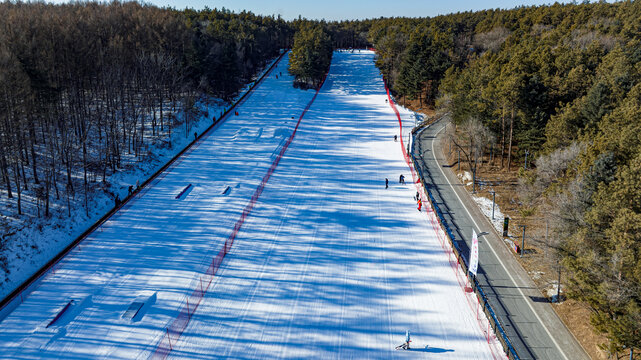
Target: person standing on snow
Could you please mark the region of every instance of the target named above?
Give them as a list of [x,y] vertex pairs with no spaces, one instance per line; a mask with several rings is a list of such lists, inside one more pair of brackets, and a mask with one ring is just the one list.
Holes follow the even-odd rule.
[[385,178],[385,188],[387,189],[388,188],[388,184],[389,182],[388,178]]
[[410,348],[410,341],[411,343],[410,337],[410,333],[408,329],[406,332],[405,342],[402,344],[396,347],[397,350],[403,349],[404,350],[409,350]]
[[422,201],[419,197],[417,204],[418,202],[418,211],[421,212],[422,205]]
[[404,184],[405,184],[404,175],[401,174],[399,178],[399,183]]

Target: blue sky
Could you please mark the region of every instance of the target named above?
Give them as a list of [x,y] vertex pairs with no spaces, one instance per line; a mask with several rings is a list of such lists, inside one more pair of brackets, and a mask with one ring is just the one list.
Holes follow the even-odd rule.
[[234,11],[249,10],[257,14],[268,15],[280,15],[288,21],[301,15],[309,19],[318,19],[335,20],[403,16],[418,17],[433,16],[470,10],[476,10],[496,8],[512,8],[523,5],[541,5],[554,3],[551,1],[499,0],[384,0],[245,0],[146,0],[158,6],[168,6],[180,9],[187,7],[201,9],[206,6],[210,8],[226,8]]

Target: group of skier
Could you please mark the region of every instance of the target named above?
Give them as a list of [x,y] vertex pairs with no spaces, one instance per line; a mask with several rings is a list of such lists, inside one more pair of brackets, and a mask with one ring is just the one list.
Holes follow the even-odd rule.
[[[415,197],[414,198],[416,202],[417,200],[417,208],[420,213],[422,210],[422,200],[420,196],[420,194],[417,190]],[[402,173],[399,177],[399,183],[404,185],[405,183],[405,178],[403,174]],[[389,179],[385,177],[385,189],[389,189]],[[396,140],[396,135],[395,137],[395,142]]]
[[[405,178],[403,174],[402,173],[399,177],[399,183],[404,185],[405,183]],[[389,179],[387,178],[385,178],[385,187],[386,189],[389,188]]]

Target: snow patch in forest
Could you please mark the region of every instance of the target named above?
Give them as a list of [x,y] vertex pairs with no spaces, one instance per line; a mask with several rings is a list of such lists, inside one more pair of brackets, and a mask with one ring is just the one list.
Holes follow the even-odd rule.
[[469,182],[473,180],[471,173],[467,171],[464,171],[464,172],[457,174],[457,175],[462,182]]
[[[559,286],[558,283],[554,282],[547,290],[546,288],[546,295],[550,301],[550,302],[555,303],[559,302],[559,300],[563,301],[563,295],[560,296],[560,300],[558,296],[557,298],[558,290]],[[561,295],[563,291],[563,286],[561,286]]]
[[[6,256],[9,273],[0,282],[0,298],[7,296],[10,292],[27,279],[114,206],[114,196],[124,199],[128,194],[128,186],[135,186],[137,182],[141,183],[154,173],[192,141],[194,132],[201,134],[212,124],[211,117],[203,114],[216,114],[226,105],[217,99],[202,99],[197,105],[203,115],[190,127],[180,126],[174,129],[171,138],[173,143],[170,148],[166,142],[153,142],[145,151],[149,152],[141,161],[132,156],[127,159],[123,158],[123,167],[107,178],[105,184],[100,179],[90,184],[89,212],[84,209],[84,194],[77,190],[75,197],[70,199],[71,211],[69,216],[64,190],[60,188],[60,200],[51,204],[51,218],[38,217],[35,206],[24,206],[36,202],[33,193],[23,192],[23,208],[26,214],[21,217],[9,217],[7,224],[3,224],[4,233],[1,239],[5,246],[0,245],[0,256]],[[15,200],[3,198],[0,202],[0,207],[9,214],[16,213]],[[55,199],[55,191],[51,198]]]

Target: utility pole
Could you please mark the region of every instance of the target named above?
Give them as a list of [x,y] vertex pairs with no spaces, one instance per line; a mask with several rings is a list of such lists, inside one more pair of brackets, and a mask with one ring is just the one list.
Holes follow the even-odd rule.
[[525,160],[524,169],[527,170],[527,159],[529,152],[529,150],[525,150]]
[[558,274],[557,291],[557,303],[560,302],[560,297],[561,279],[561,264],[557,264],[558,266]]
[[[492,215],[491,219],[494,220],[495,218],[495,191],[492,191],[493,197],[492,211]],[[547,240],[547,235],[546,238]]]
[[475,160],[473,172],[473,188],[472,193],[475,193],[476,178],[477,162],[478,158],[475,159]]
[[458,171],[460,171],[460,150],[458,150],[458,162],[457,160],[458,167]]
[[546,217],[546,222],[545,239],[546,245],[545,254],[545,258],[547,259],[549,244],[548,238],[549,222],[547,218]]
[[520,225],[518,226],[523,228],[522,241],[522,243],[520,256],[522,259],[525,248],[525,233],[526,225]]

